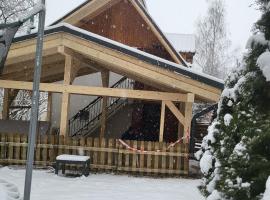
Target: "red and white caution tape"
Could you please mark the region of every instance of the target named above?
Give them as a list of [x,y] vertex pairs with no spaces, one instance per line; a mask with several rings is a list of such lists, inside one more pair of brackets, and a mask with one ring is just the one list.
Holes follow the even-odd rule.
[[[123,140],[119,139],[119,142],[129,150],[135,152],[142,153],[146,153],[150,151],[145,151],[144,149],[140,149],[134,148],[130,146],[126,143]],[[181,138],[175,142],[171,144],[167,147],[167,151],[168,150],[173,147],[175,147],[175,145],[180,143],[186,139],[189,141],[190,139],[190,132],[188,127],[187,133],[188,131],[187,136]],[[156,150],[156,152],[161,152],[161,150]]]

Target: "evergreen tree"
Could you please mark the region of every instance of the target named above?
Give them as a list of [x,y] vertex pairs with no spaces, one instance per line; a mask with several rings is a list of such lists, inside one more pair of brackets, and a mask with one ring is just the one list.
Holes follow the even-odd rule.
[[210,200],[232,199],[233,200],[253,200],[262,199],[267,179],[270,175],[270,51],[270,0],[256,0],[263,14],[261,18],[255,25],[256,33],[249,39],[247,47],[249,51],[244,57],[242,66],[231,74],[225,84],[225,88],[223,92],[219,103],[218,114],[217,118],[209,128],[208,135],[204,138],[202,148],[196,155],[200,162],[201,169],[204,175],[202,184],[200,188],[203,194]]

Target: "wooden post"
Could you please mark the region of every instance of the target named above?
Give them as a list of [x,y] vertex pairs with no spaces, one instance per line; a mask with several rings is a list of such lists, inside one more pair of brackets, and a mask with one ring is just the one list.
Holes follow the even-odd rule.
[[[62,95],[61,115],[60,126],[60,135],[64,135],[64,136],[68,134],[68,115],[70,99],[70,94],[67,92],[63,92]],[[66,55],[65,57],[65,61],[64,80],[64,85],[69,85],[71,84],[73,80],[71,80],[72,74],[72,66],[73,60],[71,56],[70,55]]]
[[3,102],[2,118],[4,120],[8,120],[9,118],[9,109],[10,105],[9,101],[10,97],[10,93],[9,89],[4,89]]
[[50,92],[48,92],[48,97],[47,112],[46,121],[49,122],[51,121],[51,117],[52,107],[52,93]]
[[189,135],[191,130],[190,131],[191,126],[192,114],[192,109],[193,103],[187,102],[185,104],[185,120],[184,131],[184,135],[183,133],[184,137],[185,137]]
[[166,106],[164,101],[162,101],[161,110],[160,125],[160,131],[159,138],[159,142],[163,142],[164,128],[165,118],[165,114]]
[[[101,124],[100,135],[100,139],[104,137],[105,135],[106,126],[107,110],[107,105],[108,97],[103,97],[102,108]],[[102,86],[105,87],[109,87],[109,71],[102,71],[101,74],[102,82]]]

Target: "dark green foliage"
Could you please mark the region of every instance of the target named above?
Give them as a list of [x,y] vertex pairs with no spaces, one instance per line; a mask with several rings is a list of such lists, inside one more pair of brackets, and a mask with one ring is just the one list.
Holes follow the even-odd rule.
[[[244,57],[242,69],[239,69],[230,76],[226,82],[226,88],[223,92],[219,105],[218,116],[204,141],[202,152],[204,152],[203,157],[207,154],[211,154],[213,158],[213,167],[208,173],[204,174],[204,183],[200,188],[203,194],[207,196],[216,197],[215,199],[250,200],[260,200],[265,190],[265,185],[267,180],[270,175],[270,82],[267,81],[257,64],[258,57],[270,49],[269,44],[261,42],[254,41],[248,54]],[[270,6],[268,9],[269,0],[258,0],[257,3],[263,13],[262,17],[256,24],[257,31],[264,34],[266,40],[270,40]],[[214,139],[209,139],[212,135]],[[215,191],[219,195],[214,195]]]

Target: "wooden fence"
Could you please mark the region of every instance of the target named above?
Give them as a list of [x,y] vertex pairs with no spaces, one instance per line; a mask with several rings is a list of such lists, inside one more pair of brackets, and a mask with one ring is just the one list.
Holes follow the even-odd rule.
[[[70,154],[77,155],[82,153],[91,157],[91,170],[96,170],[101,171],[105,170],[119,172],[128,172],[151,175],[188,175],[189,164],[188,144],[177,144],[169,148],[170,144],[157,142],[135,141],[123,141],[129,146],[140,151],[131,150],[116,139],[83,138],[73,138],[60,136],[49,135],[38,137],[35,149],[35,166],[51,166],[54,164],[56,156],[62,154]],[[0,134],[0,164],[5,165],[23,165],[26,163],[27,153],[27,135],[20,135]]]

